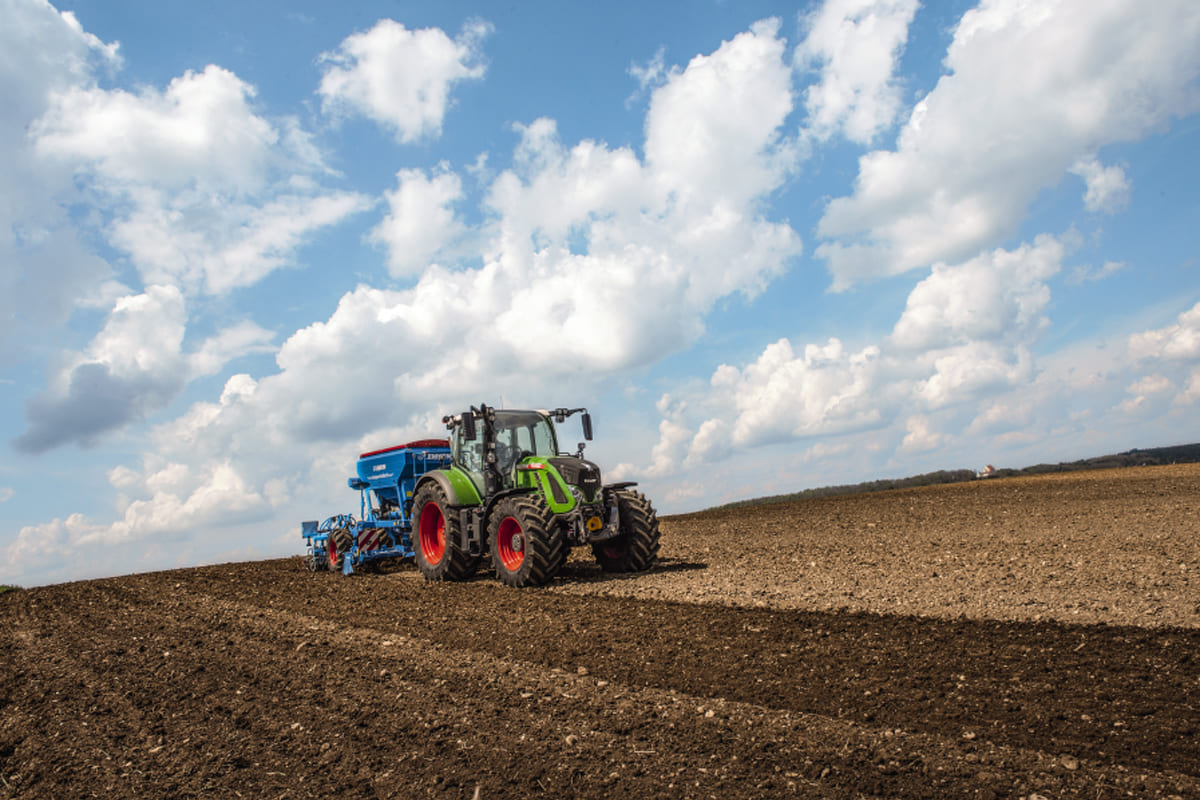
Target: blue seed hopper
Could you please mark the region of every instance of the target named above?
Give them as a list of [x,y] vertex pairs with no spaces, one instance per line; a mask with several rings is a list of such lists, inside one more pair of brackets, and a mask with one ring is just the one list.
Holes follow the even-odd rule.
[[351,514],[334,515],[320,522],[303,521],[301,534],[307,545],[306,565],[313,570],[339,570],[348,575],[358,568],[387,559],[413,558],[411,534],[412,497],[417,480],[427,472],[450,465],[450,450],[446,439],[428,439],[364,453],[358,458],[356,476],[348,480],[349,487],[360,492],[360,512],[358,520]]

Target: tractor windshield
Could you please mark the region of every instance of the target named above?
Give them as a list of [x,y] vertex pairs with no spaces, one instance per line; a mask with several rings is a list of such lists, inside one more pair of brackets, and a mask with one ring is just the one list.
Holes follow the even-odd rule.
[[[550,457],[557,455],[557,445],[553,428],[548,420],[539,413],[531,411],[513,411],[497,410],[495,420],[495,428],[497,440],[497,448],[500,452],[502,465],[505,460],[514,461],[523,455]],[[502,457],[508,455],[508,460]]]

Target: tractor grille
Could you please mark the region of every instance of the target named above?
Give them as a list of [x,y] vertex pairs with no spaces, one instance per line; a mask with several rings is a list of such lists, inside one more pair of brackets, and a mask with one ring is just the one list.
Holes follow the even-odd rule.
[[556,457],[548,460],[556,468],[568,484],[579,488],[587,502],[594,502],[601,485],[601,475],[599,467],[594,463],[583,459],[568,457]]

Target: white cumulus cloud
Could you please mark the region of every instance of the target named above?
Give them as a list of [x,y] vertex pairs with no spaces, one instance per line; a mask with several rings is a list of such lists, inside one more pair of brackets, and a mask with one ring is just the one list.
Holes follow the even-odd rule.
[[254,89],[227,70],[213,66],[175,78],[162,92],[149,86],[137,93],[78,86],[56,95],[49,110],[33,125],[32,134],[39,157],[67,165],[90,179],[90,186],[113,211],[105,231],[111,244],[128,253],[147,283],[176,283],[190,292],[222,293],[255,283],[286,262],[308,234],[369,206],[367,199],[355,193],[324,191],[310,176],[326,171],[305,135],[288,119],[276,124],[257,114],[252,106]]
[[1115,213],[1123,208],[1128,203],[1131,191],[1131,185],[1123,169],[1118,166],[1105,166],[1094,158],[1083,158],[1071,167],[1070,171],[1083,179],[1086,185],[1084,203],[1087,210],[1095,212]]
[[905,424],[906,434],[899,448],[899,452],[921,452],[935,449],[944,443],[948,437],[932,428],[931,422],[927,417],[921,416],[909,417]]
[[397,173],[397,189],[386,193],[390,212],[371,232],[371,239],[387,248],[389,273],[395,276],[419,275],[444,248],[451,247],[466,231],[466,225],[455,216],[454,206],[462,197],[462,182],[459,176],[443,168],[431,176],[417,169],[406,169]]
[[1159,359],[1185,361],[1200,359],[1200,302],[1190,309],[1180,314],[1176,323],[1159,329],[1142,332],[1131,336],[1128,343],[1130,354],[1137,359]]
[[916,394],[928,408],[936,409],[967,400],[980,393],[996,393],[1027,382],[1034,376],[1033,356],[1023,343],[1012,347],[986,341],[974,341],[961,345],[935,351],[924,356],[923,361],[932,361],[934,373],[918,385]]
[[902,453],[924,452],[951,442],[950,434],[938,430],[933,413],[990,402],[992,410],[981,415],[978,430],[1014,420],[1013,407],[999,405],[995,399],[1028,383],[1037,373],[1031,349],[1046,328],[1050,291],[1046,281],[1059,272],[1066,247],[1058,238],[1044,235],[1013,250],[998,249],[956,265],[939,264],[929,277],[915,285],[890,337],[879,343],[848,350],[837,338],[796,348],[788,338],[769,344],[755,361],[740,367],[726,364],[717,367],[707,388],[682,392],[667,408],[647,476],[668,475],[756,447],[823,436],[843,436],[887,427],[903,418],[906,432],[895,450]]
[[918,0],[828,0],[804,18],[806,36],[794,53],[797,67],[803,69],[820,68],[819,81],[806,89],[804,94],[810,133],[820,141],[840,132],[853,142],[868,144],[880,133],[890,127],[901,107],[901,87],[894,75],[896,64],[907,39],[908,28],[918,8]]
[[89,167],[98,175],[114,183],[167,189],[189,187],[227,192],[235,196],[260,190],[267,176],[268,163],[280,138],[277,130],[249,107],[255,90],[227,70],[211,65],[201,72],[189,72],[172,80],[164,91],[146,87],[139,94],[93,87],[71,89],[57,96],[51,109],[36,123],[33,132],[40,153],[68,158]]
[[278,194],[273,191],[250,202],[240,202],[215,196],[201,198],[189,193],[177,196],[152,193],[139,195],[139,201],[109,226],[111,243],[130,254],[146,282],[178,284],[192,293],[222,294],[255,284],[275,270],[292,263],[295,251],[316,231],[370,207],[370,201],[360,194],[340,191],[293,193],[281,188]]
[[682,73],[675,75],[654,93],[646,124],[645,158],[664,196],[673,192],[675,202],[686,205],[695,199],[715,213],[739,211],[749,199],[760,196],[765,188],[779,186],[794,164],[796,151],[780,140],[780,127],[794,106],[790,72],[783,63],[784,42],[778,35],[779,20],[766,20],[723,44],[714,54],[695,56]]
[[1153,374],[1155,375],[1145,376],[1128,387],[1128,392],[1137,395],[1142,395],[1155,394],[1169,391],[1172,387],[1170,380],[1163,375],[1159,374]]
[[[1200,70],[1200,6],[1187,0],[1141,4],[1107,0],[1049,0],[1034,4],[1016,0],[986,0],[962,17],[945,60],[946,73],[913,110],[893,150],[877,150],[861,157],[854,194],[830,201],[817,229],[824,242],[816,252],[827,260],[835,289],[844,289],[860,281],[938,262],[961,260],[1012,235],[1039,191],[1057,185],[1072,167],[1089,164],[1104,145],[1138,139],[1175,117],[1197,109],[1194,81]],[[1091,202],[1101,209],[1121,197],[1119,175],[1103,171],[1090,184]]]
[[25,452],[41,452],[69,442],[92,445],[105,433],[142,419],[167,405],[193,377],[217,373],[229,360],[268,348],[272,334],[248,322],[239,323],[201,344],[196,353],[184,354],[183,347],[187,315],[183,295],[175,286],[152,286],[141,294],[119,298],[105,324],[84,353],[70,355],[62,368],[53,376],[47,389],[28,401],[26,415],[29,427],[13,444]]
[[114,278],[108,263],[90,251],[60,200],[72,190],[71,170],[39,160],[29,134],[30,124],[50,108],[54,96],[74,88],[94,86],[97,78],[121,66],[118,43],[106,43],[84,31],[73,13],[59,12],[43,0],[0,0],[0,115],[0,231],[0,359],[14,350],[13,332],[22,330],[24,343],[37,338],[44,331],[63,323],[74,309],[95,299]]
[[910,293],[905,310],[894,329],[892,339],[897,346],[908,349],[925,350],[964,344],[972,341],[1010,339],[1026,340],[1049,322],[1043,315],[1050,301],[1050,290],[1046,281],[1060,271],[1064,250],[1062,242],[1043,234],[1032,246],[1024,245],[1012,251],[998,249],[954,266],[939,264]]
[[462,81],[480,79],[485,74],[480,45],[492,29],[489,24],[479,21],[469,22],[457,38],[451,39],[444,31],[434,28],[411,30],[391,19],[381,19],[371,30],[346,37],[337,50],[322,54],[323,74],[319,89],[323,108],[330,113],[359,113],[391,129],[399,142],[410,142],[440,134],[453,86]]
[[1181,405],[1189,405],[1200,399],[1200,368],[1196,368],[1190,374],[1183,392],[1177,397],[1176,402]]
[[[73,441],[90,446],[102,435],[138,421],[165,407],[195,377],[218,372],[230,359],[265,348],[272,335],[246,320],[183,352],[183,341],[191,321],[187,299],[202,294],[223,294],[253,284],[294,260],[295,251],[317,231],[373,204],[361,194],[324,189],[319,180],[331,174],[309,137],[293,118],[270,119],[255,108],[255,89],[228,70],[213,65],[175,78],[163,89],[148,85],[135,92],[100,88],[91,72],[79,65],[44,85],[40,103],[29,103],[21,120],[30,161],[39,176],[61,176],[55,204],[88,204],[94,211],[69,223],[59,210],[11,226],[18,234],[18,260],[30,277],[17,284],[82,285],[72,302],[81,307],[112,310],[103,328],[84,352],[63,354],[45,390],[27,401],[28,428],[16,441],[18,448],[35,453]],[[144,289],[139,292],[115,280],[103,261],[74,244],[83,233],[104,238],[138,270]],[[85,53],[101,50],[111,64],[113,51],[83,36],[73,18],[55,34]]]
[[887,417],[889,400],[879,395],[880,350],[874,346],[848,353],[841,342],[833,338],[823,345],[809,344],[798,354],[786,338],[767,346],[757,360],[741,368],[722,364],[714,373],[707,391],[695,393],[681,401],[655,449],[655,474],[669,474],[680,465],[695,466],[722,458],[733,451],[800,438],[868,429]]

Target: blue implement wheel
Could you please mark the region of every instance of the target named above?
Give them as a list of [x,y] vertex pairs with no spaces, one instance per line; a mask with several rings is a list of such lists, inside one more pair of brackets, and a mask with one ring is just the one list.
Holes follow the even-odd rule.
[[342,568],[344,558],[350,553],[353,545],[354,537],[349,527],[340,527],[329,531],[327,542],[327,553],[329,569],[336,571]]

